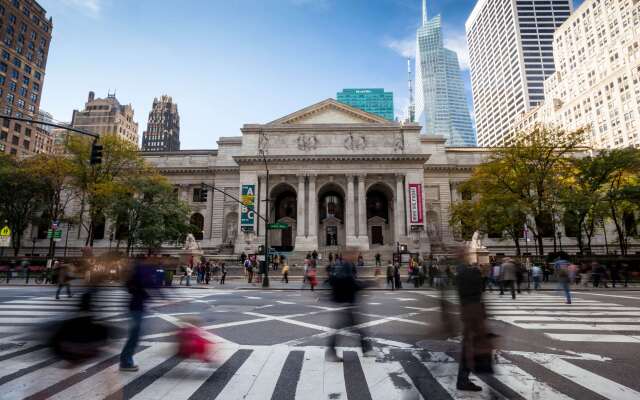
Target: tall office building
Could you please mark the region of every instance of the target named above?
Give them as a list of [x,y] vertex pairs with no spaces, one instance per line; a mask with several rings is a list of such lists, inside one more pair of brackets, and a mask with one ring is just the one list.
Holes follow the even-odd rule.
[[138,145],[138,123],[134,121],[134,111],[131,105],[121,105],[114,94],[110,94],[105,98],[95,98],[95,93],[90,91],[83,111],[73,110],[71,125],[75,128],[84,129],[99,135],[106,134],[115,134],[125,140]]
[[448,146],[476,146],[476,140],[469,111],[457,55],[454,51],[445,48],[443,43],[442,22],[439,15],[429,21],[427,14],[426,0],[423,1],[422,26],[417,30],[415,95],[416,99],[415,110],[416,122],[423,125],[425,135],[440,135],[446,137]]
[[[28,118],[36,118],[40,103],[52,30],[52,20],[46,16],[46,12],[35,0],[0,0],[0,47],[1,51],[0,68],[0,114]],[[18,121],[3,119],[0,129],[0,151],[14,155],[33,153],[36,133],[34,126]]]
[[179,137],[180,129],[180,122],[177,104],[173,102],[170,96],[164,95],[159,98],[154,98],[152,109],[149,114],[147,129],[143,134],[142,143],[142,151],[176,151],[180,150],[180,141]]
[[605,2],[598,0],[586,0],[564,24],[554,34],[554,58],[557,71],[545,81],[545,100],[543,104],[523,115],[514,130],[526,131],[538,123],[570,130],[586,128],[586,145],[595,148],[607,148],[640,147],[640,67],[640,1],[616,0]]
[[340,92],[337,93],[337,101],[376,115],[380,116],[388,120],[394,120],[393,92],[385,92],[384,89],[377,88],[369,89],[363,88],[365,89],[344,89]]
[[553,57],[553,33],[569,16],[572,9],[572,0],[479,0],[466,22],[466,32],[470,55],[471,78],[478,145],[483,146],[497,146],[509,144],[512,139],[512,127],[518,115],[540,104],[544,99],[543,81],[555,71]]

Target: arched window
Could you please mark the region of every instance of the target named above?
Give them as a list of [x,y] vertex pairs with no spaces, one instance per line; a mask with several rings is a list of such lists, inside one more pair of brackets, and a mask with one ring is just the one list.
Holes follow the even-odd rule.
[[194,213],[191,217],[190,219],[190,223],[192,226],[194,230],[193,234],[196,240],[203,240],[204,220],[204,218],[202,214],[198,213]]

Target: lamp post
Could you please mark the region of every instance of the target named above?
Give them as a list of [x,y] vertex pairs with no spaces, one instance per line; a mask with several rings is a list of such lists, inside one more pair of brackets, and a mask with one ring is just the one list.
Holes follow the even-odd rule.
[[32,242],[31,257],[35,256],[34,255],[35,244],[37,240],[37,236],[33,236],[32,238]]
[[264,244],[265,252],[264,277],[262,283],[262,287],[269,287],[269,278],[268,274],[269,268],[268,262],[269,258],[269,245],[268,241],[269,237],[269,226],[268,228],[269,220],[270,203],[269,198],[269,171],[265,153],[264,150],[259,150],[263,160],[265,166],[266,176],[265,184],[266,186],[265,192],[267,197],[263,200],[266,202],[265,213],[265,233]]
[[602,222],[603,232],[604,236],[605,244],[606,255],[610,254],[609,253],[608,243],[606,226],[605,223],[604,218],[602,218]]
[[71,228],[73,223],[69,222],[67,224],[67,231],[65,235],[65,240],[64,257],[66,257],[67,256],[68,240],[70,233]]

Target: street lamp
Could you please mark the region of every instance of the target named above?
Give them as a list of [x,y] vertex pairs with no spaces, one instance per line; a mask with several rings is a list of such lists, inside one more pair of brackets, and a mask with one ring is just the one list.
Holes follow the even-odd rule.
[[35,256],[34,255],[35,244],[37,240],[37,236],[34,236],[30,239],[32,239],[32,246],[31,253],[31,257]]
[[264,246],[265,250],[264,273],[264,277],[262,283],[262,287],[269,287],[269,278],[268,274],[269,268],[268,262],[269,258],[269,245],[268,241],[269,229],[269,211],[270,207],[269,196],[269,172],[268,165],[264,149],[260,149],[260,155],[262,156],[265,167],[266,174],[266,178],[265,182],[266,188],[265,187],[266,198],[262,201],[266,201],[265,218],[265,231]]

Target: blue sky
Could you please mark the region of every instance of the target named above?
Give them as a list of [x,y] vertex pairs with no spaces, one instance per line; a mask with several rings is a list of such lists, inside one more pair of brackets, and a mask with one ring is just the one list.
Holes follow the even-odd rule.
[[[215,148],[217,137],[239,135],[242,124],[267,122],[329,97],[345,87],[381,87],[394,92],[397,115],[405,107],[408,100],[406,61],[402,54],[413,55],[415,31],[420,22],[421,0],[42,0],[38,0],[53,18],[54,27],[41,108],[52,113],[57,120],[69,121],[74,108],[82,108],[90,89],[103,98],[109,90],[116,90],[119,101],[133,104],[142,135],[153,98],[165,94],[170,94],[179,105],[182,149]],[[458,52],[470,98],[464,23],[476,0],[430,0],[429,14],[443,14],[445,39],[448,47]]]

